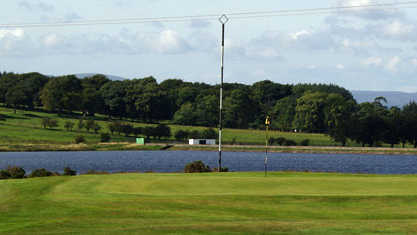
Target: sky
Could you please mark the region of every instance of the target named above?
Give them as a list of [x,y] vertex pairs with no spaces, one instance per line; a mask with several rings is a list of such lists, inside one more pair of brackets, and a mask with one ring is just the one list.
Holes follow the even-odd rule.
[[[349,11],[335,11],[331,13],[243,19],[231,19],[226,25],[225,82],[251,84],[264,80],[270,80],[282,84],[315,83],[335,84],[351,90],[369,90],[417,92],[417,23],[417,3],[408,8],[402,7],[379,9],[356,9]],[[217,84],[220,80],[220,54],[221,24],[215,20],[191,20],[186,22],[160,22],[129,24],[34,28],[21,28],[0,27],[0,71],[21,73],[38,72],[48,75],[91,73],[109,74],[131,79],[153,76],[160,82],[170,78],[178,78],[185,81]],[[15,0],[2,2],[1,24],[72,22],[95,19],[116,19],[133,17],[146,18],[199,15],[217,15],[244,12],[290,10],[317,8],[355,6],[378,3],[406,2],[403,0],[330,0],[300,1],[265,0],[257,1],[227,0],[198,1],[194,0],[45,0]]]

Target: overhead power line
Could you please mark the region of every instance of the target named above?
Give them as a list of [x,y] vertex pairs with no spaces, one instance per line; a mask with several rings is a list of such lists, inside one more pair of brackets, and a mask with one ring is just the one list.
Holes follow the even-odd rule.
[[[309,15],[326,14],[338,12],[347,12],[362,9],[394,10],[401,8],[413,8],[417,7],[417,1],[409,1],[405,2],[379,3],[374,3],[363,5],[345,6],[341,6],[322,8],[312,8],[288,10],[260,11],[232,12],[225,14],[232,20],[246,19],[255,18],[262,18],[271,17],[286,16]],[[207,21],[218,20],[219,14],[209,14],[207,15],[193,15],[185,16],[163,17],[158,17],[140,18],[136,17],[124,18],[100,19],[95,19],[72,21],[65,21],[50,23],[27,23],[5,24],[0,24],[0,28],[31,28],[54,27],[88,26],[91,25],[103,25],[126,24],[134,24],[158,22],[162,23],[181,22],[189,22],[195,20],[203,20]]]

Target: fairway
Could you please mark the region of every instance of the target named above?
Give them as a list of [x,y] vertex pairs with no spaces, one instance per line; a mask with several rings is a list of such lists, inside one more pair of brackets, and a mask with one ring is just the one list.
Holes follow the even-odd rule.
[[296,173],[271,173],[266,179],[262,173],[210,173],[208,174],[127,174],[105,175],[85,175],[73,177],[55,177],[0,181],[0,234],[67,234],[113,234],[117,233],[134,234],[249,234],[391,234],[417,234],[417,176],[392,176]]

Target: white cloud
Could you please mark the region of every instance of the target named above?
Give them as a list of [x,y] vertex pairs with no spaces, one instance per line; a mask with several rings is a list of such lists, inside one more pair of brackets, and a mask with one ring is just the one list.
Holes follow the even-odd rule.
[[153,46],[154,49],[160,53],[172,54],[183,53],[189,50],[191,48],[190,47],[186,41],[180,36],[180,34],[175,31],[171,30],[165,30],[160,33],[156,39],[151,38],[147,39],[152,41],[148,42]]
[[18,39],[23,38],[23,37],[25,33],[23,29],[0,29],[0,39],[8,37],[13,37]]
[[306,30],[302,30],[294,33],[290,33],[290,37],[294,40],[297,40],[301,37],[311,35],[312,33]]
[[374,66],[379,66],[382,62],[382,58],[380,57],[370,57],[366,59],[361,62],[364,65],[369,66],[373,65]]
[[18,6],[27,10],[34,11],[35,11],[39,10],[45,12],[50,12],[55,10],[54,6],[43,2],[38,0],[30,0],[32,1],[23,0],[18,3]]
[[412,33],[413,33],[415,27],[413,26],[415,25],[407,24],[406,24],[397,20],[394,21],[388,24],[384,27],[384,34],[388,36],[395,37],[407,36],[408,35]]
[[337,64],[336,67],[337,69],[341,70],[345,69],[345,66],[342,64]]
[[417,58],[414,58],[410,60],[410,63],[415,66],[417,66]]
[[55,34],[50,34],[46,36],[45,36],[43,40],[45,46],[49,47],[51,46],[55,46],[58,42],[58,36]]
[[383,20],[389,18],[395,18],[402,17],[405,15],[397,9],[392,9],[376,6],[380,2],[371,0],[340,0],[338,6],[350,8],[348,9],[343,9],[339,11],[339,15],[346,16],[352,16],[364,19],[371,20]]
[[385,68],[390,71],[397,71],[397,67],[398,65],[401,61],[400,57],[396,56],[395,56],[391,58],[386,65]]
[[309,65],[305,67],[308,69],[313,70],[317,69],[317,65]]

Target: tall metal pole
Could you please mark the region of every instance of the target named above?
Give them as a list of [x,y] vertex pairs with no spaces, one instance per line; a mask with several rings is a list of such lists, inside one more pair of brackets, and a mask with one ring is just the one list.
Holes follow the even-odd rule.
[[229,20],[227,16],[226,15],[222,15],[219,19],[219,20],[222,25],[222,33],[221,54],[221,75],[220,94],[220,98],[219,119],[219,152],[218,167],[218,171],[221,172],[222,170],[222,133],[223,125],[222,121],[223,105],[223,91],[224,71],[224,57],[225,37],[225,25]]

